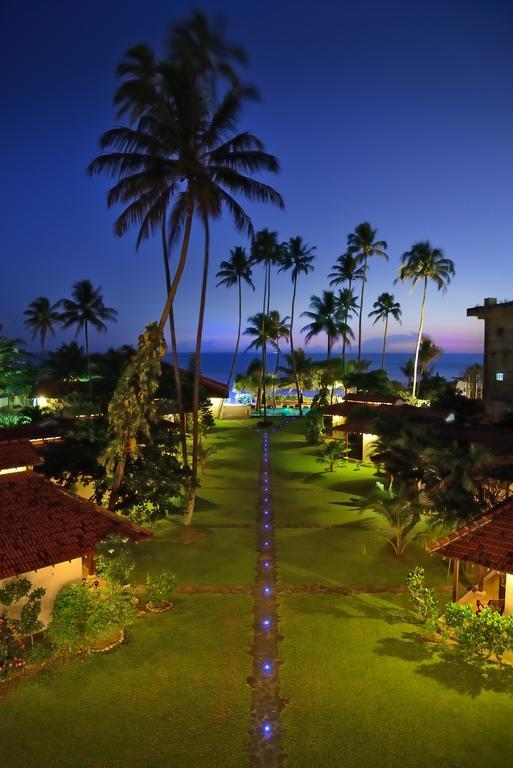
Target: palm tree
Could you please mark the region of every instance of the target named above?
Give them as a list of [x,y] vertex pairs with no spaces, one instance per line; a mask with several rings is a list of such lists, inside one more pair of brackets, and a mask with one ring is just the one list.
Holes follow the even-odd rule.
[[315,295],[311,295],[310,306],[310,311],[303,312],[300,316],[309,318],[312,321],[301,329],[301,333],[306,333],[305,340],[307,344],[314,337],[321,333],[326,333],[327,337],[327,360],[330,360],[333,344],[342,336],[349,333],[349,328],[342,318],[339,305],[334,293],[330,291],[323,291],[322,298]]
[[417,390],[418,368],[419,354],[424,324],[425,311],[428,283],[433,282],[439,291],[446,292],[448,285],[455,273],[454,262],[446,257],[441,249],[432,247],[428,241],[421,241],[414,244],[410,250],[402,254],[398,280],[404,283],[408,281],[412,283],[412,290],[419,282],[423,282],[423,295],[414,364],[413,376],[412,393],[415,397]]
[[40,296],[29,304],[28,308],[23,312],[26,317],[24,321],[25,327],[32,331],[32,340],[39,336],[41,347],[41,352],[44,352],[46,337],[48,333],[55,337],[54,324],[60,323],[61,318],[57,309],[58,303],[52,305],[47,297]]
[[385,527],[376,527],[376,533],[367,538],[382,541],[391,546],[397,558],[401,558],[408,546],[430,538],[428,533],[414,530],[421,520],[421,507],[414,491],[408,488],[401,488],[398,494],[394,492],[391,485],[387,490],[383,489],[382,484],[378,484],[382,492],[363,508],[375,511],[386,521]]
[[267,404],[266,400],[267,392],[267,372],[264,366],[266,362],[266,354],[267,346],[270,345],[273,349],[277,350],[277,345],[274,339],[274,329],[269,316],[263,313],[258,313],[248,318],[248,326],[242,334],[253,337],[253,340],[244,351],[245,353],[250,349],[261,350],[260,379],[260,387],[262,392],[259,404],[264,410],[264,421],[267,421]]
[[107,332],[107,322],[115,322],[118,314],[115,309],[105,306],[100,287],[95,289],[90,280],[83,280],[75,283],[72,290],[72,299],[62,299],[57,303],[64,308],[60,316],[64,329],[76,326],[75,339],[82,330],[84,335],[88,380],[91,376],[89,346],[89,330],[90,326],[102,334]]
[[[315,247],[311,247],[303,241],[302,236],[291,237],[288,242],[283,244],[283,252],[279,271],[286,271],[291,270],[291,277],[293,286],[291,310],[290,321],[290,339],[291,357],[292,365],[295,365],[296,357],[294,353],[293,330],[293,326],[295,314],[295,304],[297,284],[297,280],[300,274],[307,274],[314,269],[313,264]],[[301,399],[299,396],[299,384],[296,376],[296,387],[298,394],[299,415],[302,416],[302,408]]]
[[268,315],[270,327],[270,336],[276,345],[276,353],[277,355],[274,374],[276,375],[278,370],[281,352],[280,343],[281,339],[288,341],[290,340],[290,332],[289,317],[287,316],[282,318],[277,310],[271,310]]
[[369,313],[369,317],[375,317],[374,324],[381,320],[385,322],[383,345],[381,360],[381,369],[384,369],[384,365],[389,317],[391,317],[401,324],[401,315],[402,313],[400,305],[395,299],[393,295],[387,292],[384,292],[378,296],[377,300],[373,305],[374,309]]
[[360,297],[359,318],[358,349],[358,373],[362,372],[360,363],[361,359],[362,325],[364,297],[364,291],[367,278],[368,258],[375,256],[380,256],[388,260],[388,256],[386,252],[387,245],[386,241],[379,241],[375,239],[377,234],[377,229],[372,227],[368,222],[363,222],[356,227],[354,231],[348,235],[348,251],[351,255],[356,256],[358,260],[362,265],[363,273],[361,278],[362,284]]
[[330,280],[330,286],[338,286],[347,284],[350,291],[354,282],[363,279],[364,273],[363,267],[361,267],[359,258],[349,251],[338,257],[337,262],[332,268],[334,270],[328,276]]
[[342,317],[347,328],[342,337],[342,365],[344,372],[346,368],[346,347],[354,337],[353,332],[348,323],[349,319],[351,319],[353,314],[358,315],[358,310],[357,301],[354,295],[352,288],[345,288],[340,290],[337,299],[338,304]]
[[[256,233],[252,244],[251,253],[252,264],[264,264],[264,284],[263,301],[261,317],[262,321],[269,315],[270,309],[271,279],[272,267],[280,263],[283,255],[283,248],[278,242],[278,237],[277,232],[264,229]],[[264,422],[267,422],[266,374],[267,376],[267,346],[264,344],[261,349],[262,357],[262,380],[264,416]]]
[[287,384],[291,383],[296,389],[299,408],[303,399],[303,389],[312,389],[314,378],[314,371],[312,359],[306,356],[302,348],[294,349],[294,359],[292,359],[292,354],[286,354],[284,358],[287,364],[278,368],[284,375]]
[[228,398],[230,395],[230,385],[236,363],[240,341],[242,318],[242,283],[244,282],[249,285],[255,290],[254,284],[252,280],[252,272],[250,260],[248,258],[244,247],[238,246],[230,251],[230,259],[222,261],[216,277],[221,279],[216,286],[224,285],[228,288],[237,285],[238,287],[238,327],[236,344],[231,366],[228,377],[227,384]]

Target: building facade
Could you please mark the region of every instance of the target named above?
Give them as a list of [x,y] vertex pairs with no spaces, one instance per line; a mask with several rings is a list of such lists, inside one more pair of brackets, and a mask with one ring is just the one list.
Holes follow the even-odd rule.
[[486,298],[483,305],[478,306],[467,309],[467,315],[484,320],[484,353],[483,376],[483,396],[485,403],[486,414],[493,421],[500,421],[506,412],[513,409],[513,301],[498,302],[496,298]]

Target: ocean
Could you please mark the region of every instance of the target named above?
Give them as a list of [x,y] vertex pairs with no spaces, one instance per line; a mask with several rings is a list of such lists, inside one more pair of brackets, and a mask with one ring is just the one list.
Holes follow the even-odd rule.
[[[482,363],[482,354],[476,353],[445,353],[433,364],[433,372],[438,374],[450,381],[459,377],[466,368],[475,363]],[[224,383],[227,378],[232,360],[232,353],[220,353],[204,352],[201,358],[203,375]],[[405,378],[400,369],[411,357],[411,353],[399,353],[391,352],[386,355],[385,366],[390,378],[405,383]],[[234,373],[244,373],[250,363],[257,355],[253,352],[239,354]],[[380,364],[381,353],[366,353],[362,355],[364,359],[372,361],[372,368],[378,368]],[[186,369],[192,356],[191,353],[180,353],[180,365]],[[276,363],[276,353],[267,353],[268,369],[272,372]],[[325,359],[325,355],[321,353],[311,353],[307,352],[308,356],[317,361]],[[355,355],[348,355],[348,359],[355,359]]]

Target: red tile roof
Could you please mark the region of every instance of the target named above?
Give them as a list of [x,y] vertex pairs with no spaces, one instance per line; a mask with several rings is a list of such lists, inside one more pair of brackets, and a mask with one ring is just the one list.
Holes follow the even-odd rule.
[[99,542],[109,534],[116,533],[127,536],[133,540],[151,536],[149,531],[88,501],[67,493],[39,475],[31,471],[17,473],[0,476],[0,578],[9,577],[76,558],[94,550]]
[[506,500],[474,520],[460,528],[452,534],[437,541],[431,548],[431,553],[442,556],[470,562],[503,572],[513,573],[513,496]]
[[22,441],[0,442],[0,470],[11,469],[19,467],[34,466],[40,465],[44,462],[28,440]]

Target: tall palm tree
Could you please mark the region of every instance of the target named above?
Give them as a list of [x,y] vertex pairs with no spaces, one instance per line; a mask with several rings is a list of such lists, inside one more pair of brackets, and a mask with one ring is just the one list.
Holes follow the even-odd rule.
[[373,310],[369,313],[369,317],[375,317],[374,324],[380,321],[384,321],[384,335],[380,369],[384,369],[384,365],[386,346],[389,317],[391,317],[401,324],[401,318],[402,312],[400,304],[396,302],[394,296],[388,292],[384,292],[378,296],[377,300],[373,305]]
[[48,333],[55,337],[55,324],[60,323],[61,318],[58,309],[58,303],[51,304],[48,298],[44,296],[40,296],[29,304],[28,308],[23,312],[26,317],[24,321],[25,327],[32,331],[32,340],[39,336],[42,354],[44,351],[46,338]]
[[362,266],[363,272],[361,279],[362,283],[360,296],[359,319],[358,346],[358,375],[361,371],[362,323],[365,285],[367,280],[368,259],[374,256],[384,257],[388,261],[388,255],[386,252],[387,245],[386,241],[382,241],[376,240],[377,229],[372,227],[369,222],[364,222],[355,227],[355,231],[348,235],[348,253],[357,257]]
[[413,289],[420,281],[423,285],[423,294],[414,363],[412,393],[415,397],[417,391],[419,354],[424,324],[428,283],[432,281],[438,290],[445,292],[455,272],[454,262],[446,257],[440,248],[433,248],[428,241],[421,241],[416,243],[402,255],[398,279],[402,282],[411,282]]
[[300,316],[308,318],[312,321],[301,329],[301,333],[306,333],[305,342],[307,343],[314,337],[321,333],[327,334],[327,355],[326,359],[330,360],[333,345],[343,334],[347,334],[349,330],[347,325],[343,320],[338,302],[334,293],[330,291],[323,291],[322,298],[316,295],[311,296],[309,311],[304,311]]
[[272,323],[269,315],[262,313],[258,313],[248,318],[248,325],[243,334],[252,337],[253,339],[244,352],[253,349],[261,351],[260,377],[260,385],[261,395],[259,399],[259,405],[263,405],[264,411],[264,420],[267,420],[267,401],[266,403],[268,378],[267,371],[263,369],[266,361],[266,355],[263,351],[269,345],[276,350],[278,349],[277,343],[275,339],[275,324]]
[[[210,245],[209,227],[211,219],[218,219],[226,208],[238,229],[253,235],[251,220],[234,196],[241,195],[247,199],[271,203],[283,207],[283,199],[272,187],[252,177],[260,171],[277,172],[277,159],[265,152],[261,141],[248,132],[234,134],[234,128],[249,91],[240,87],[231,87],[219,102],[213,100],[200,74],[186,62],[183,67],[173,67],[166,83],[169,102],[169,113],[149,109],[141,119],[136,130],[116,129],[108,133],[104,141],[118,150],[94,161],[122,176],[130,172],[131,183],[136,183],[138,174],[151,166],[154,160],[154,136],[165,136],[171,131],[176,150],[164,160],[170,175],[181,182],[175,193],[170,219],[170,235],[172,243],[181,239],[180,255],[159,325],[164,329],[186,262],[194,215],[200,220],[204,233],[204,249],[200,304],[196,337],[193,394],[193,432],[191,477],[189,501],[184,523],[190,523],[196,497],[197,451],[199,440],[199,416],[200,362]],[[151,133],[146,129],[152,125]]]
[[[295,313],[295,301],[296,297],[297,281],[300,274],[306,275],[314,269],[313,262],[315,257],[314,252],[316,248],[310,246],[304,242],[301,236],[290,238],[288,242],[283,244],[283,250],[281,264],[279,271],[291,271],[291,277],[293,286],[291,310],[290,321],[290,339],[291,357],[292,365],[295,365],[296,357],[294,353],[293,328]],[[301,399],[299,396],[299,383],[296,379],[296,386],[298,394],[299,415],[302,416],[302,408]]]
[[352,288],[348,287],[340,290],[337,297],[337,301],[346,329],[342,336],[342,351],[341,358],[344,372],[346,368],[346,347],[354,337],[353,332],[349,325],[349,321],[353,315],[358,315],[358,304]]
[[75,338],[83,330],[87,365],[87,373],[89,381],[91,377],[89,346],[89,328],[92,327],[100,333],[107,333],[107,322],[115,322],[118,314],[115,309],[105,306],[100,287],[95,288],[89,280],[83,280],[75,283],[72,290],[72,299],[61,299],[58,303],[63,309],[60,316],[64,329],[76,326]]
[[[283,252],[282,246],[278,241],[278,237],[277,232],[264,229],[256,233],[252,244],[251,253],[252,264],[262,264],[264,267],[264,282],[263,301],[261,317],[262,321],[269,315],[270,309],[271,281],[272,267],[280,263],[282,258]],[[261,349],[262,359],[262,387],[263,393],[262,400],[264,412],[264,422],[267,422],[267,403],[266,392],[267,370],[267,345],[263,344]]]
[[346,252],[337,258],[336,264],[332,266],[333,271],[328,276],[330,280],[330,286],[338,286],[347,284],[347,287],[351,290],[354,282],[363,279],[364,271],[360,263],[359,257],[350,252]]
[[238,328],[235,349],[227,381],[228,398],[230,395],[230,385],[236,363],[240,341],[242,318],[242,283],[245,283],[255,290],[254,284],[252,280],[252,272],[251,263],[247,255],[244,247],[238,246],[230,251],[230,259],[222,261],[216,277],[220,279],[216,286],[223,285],[228,288],[238,285]]

